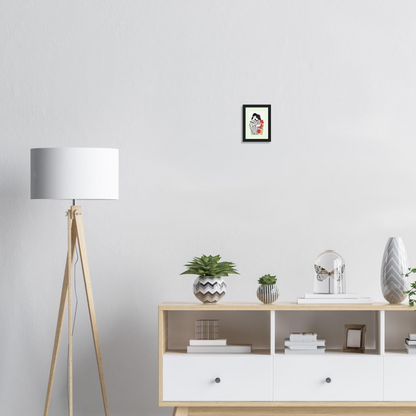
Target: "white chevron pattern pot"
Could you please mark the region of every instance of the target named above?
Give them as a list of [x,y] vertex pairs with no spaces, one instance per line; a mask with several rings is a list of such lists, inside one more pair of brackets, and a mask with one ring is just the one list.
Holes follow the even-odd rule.
[[218,302],[226,293],[226,283],[222,277],[206,277],[200,276],[194,281],[193,288],[194,295],[198,298],[201,302],[210,304]]
[[405,276],[408,270],[408,262],[407,253],[402,239],[398,237],[390,237],[387,242],[383,257],[381,269],[381,287],[384,298],[391,304],[397,304],[401,303],[406,299],[407,295],[402,292],[408,290],[408,282]]

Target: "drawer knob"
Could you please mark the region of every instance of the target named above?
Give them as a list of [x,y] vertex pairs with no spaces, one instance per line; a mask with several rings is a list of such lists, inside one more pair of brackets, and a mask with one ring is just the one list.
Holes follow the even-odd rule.
[[221,379],[217,377],[215,380],[215,383],[220,383],[221,381]]
[[327,384],[331,383],[332,379],[331,381],[331,378],[328,377],[328,379],[327,377],[325,381],[327,382],[325,383],[329,383]]

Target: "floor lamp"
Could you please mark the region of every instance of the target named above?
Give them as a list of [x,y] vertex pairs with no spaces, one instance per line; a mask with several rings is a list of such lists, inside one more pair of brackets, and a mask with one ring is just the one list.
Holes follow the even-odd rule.
[[31,150],[31,199],[65,199],[72,200],[73,204],[67,212],[68,250],[54,344],[44,412],[44,416],[48,413],[63,321],[65,306],[68,298],[68,379],[69,415],[73,416],[73,388],[72,355],[72,271],[75,247],[77,243],[79,249],[93,337],[103,400],[105,415],[109,416],[106,392],[97,327],[85,241],[81,207],[76,205],[76,199],[118,199],[119,175],[119,160],[118,149],[92,148],[39,148]]

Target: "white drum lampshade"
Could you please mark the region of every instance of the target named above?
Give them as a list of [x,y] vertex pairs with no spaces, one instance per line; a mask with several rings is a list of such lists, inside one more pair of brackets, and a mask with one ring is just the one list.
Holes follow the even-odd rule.
[[36,148],[31,150],[31,199],[66,199],[70,200],[85,199],[96,199],[100,200],[119,199],[119,150],[107,148]]

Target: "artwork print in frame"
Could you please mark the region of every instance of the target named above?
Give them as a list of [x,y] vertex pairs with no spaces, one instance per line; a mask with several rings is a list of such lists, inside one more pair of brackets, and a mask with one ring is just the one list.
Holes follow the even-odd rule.
[[251,105],[243,105],[243,142],[271,142],[271,105],[266,105],[255,104]]

